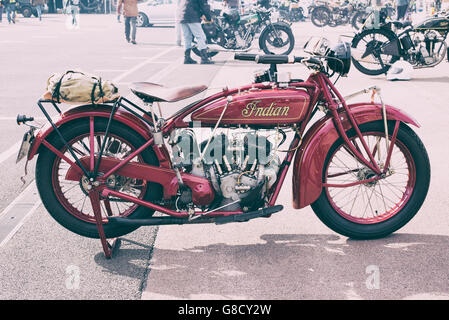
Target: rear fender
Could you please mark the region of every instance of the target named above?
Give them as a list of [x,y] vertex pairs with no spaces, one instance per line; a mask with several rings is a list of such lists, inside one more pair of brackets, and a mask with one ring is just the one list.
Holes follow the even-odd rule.
[[[97,118],[105,118],[109,119],[112,109],[112,105],[100,104],[94,105],[84,105],[71,108],[52,120],[57,128],[67,125],[72,121],[76,121],[80,119],[92,117]],[[118,109],[114,116],[114,120],[119,122],[134,130],[146,140],[152,139],[152,137],[150,125],[146,123],[128,111]],[[54,129],[50,123],[48,123],[38,131],[28,154],[28,161],[34,158],[35,154],[39,153],[42,142],[54,132]],[[167,158],[168,153],[166,149],[153,146],[153,148],[160,162],[160,165],[167,164],[168,156]]]
[[[317,200],[321,193],[323,187],[322,182],[323,169],[326,157],[331,147],[340,137],[333,123],[333,119],[330,115],[326,115],[312,126],[305,135],[301,146],[296,155],[294,160],[292,188],[293,188],[293,208],[299,209],[307,206]],[[382,108],[381,104],[365,103],[347,105],[352,110],[355,120],[359,125],[383,119],[382,114]],[[400,110],[391,106],[386,106],[387,116],[387,120],[396,120],[419,127],[420,125],[412,118]],[[352,128],[345,112],[341,111],[339,114],[345,131]]]

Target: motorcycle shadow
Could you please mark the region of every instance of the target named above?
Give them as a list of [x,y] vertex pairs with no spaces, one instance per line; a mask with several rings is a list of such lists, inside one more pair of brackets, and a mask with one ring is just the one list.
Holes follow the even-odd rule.
[[[219,243],[180,250],[171,250],[145,247],[135,250],[121,249],[113,260],[105,260],[100,253],[95,258],[96,263],[112,272],[132,276],[122,259],[140,259],[143,255],[142,250],[149,252],[151,257],[148,270],[142,270],[141,274],[148,275],[147,286],[142,295],[142,299],[267,299],[271,300],[326,299],[449,299],[449,271],[446,264],[449,259],[448,237],[439,235],[395,234],[382,239],[362,241],[351,240],[337,235],[300,234],[265,234],[260,237],[261,243],[234,245]],[[122,262],[116,264],[115,259]]]

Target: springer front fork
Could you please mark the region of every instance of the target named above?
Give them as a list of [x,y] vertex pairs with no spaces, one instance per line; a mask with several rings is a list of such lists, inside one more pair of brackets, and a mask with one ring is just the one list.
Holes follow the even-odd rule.
[[[384,177],[388,170],[390,160],[392,151],[390,148],[393,149],[394,144],[397,134],[400,122],[396,120],[396,124],[394,129],[392,143],[389,142],[388,125],[388,120],[386,108],[384,101],[383,101],[380,88],[376,86],[372,86],[356,92],[344,97],[344,101],[355,97],[365,93],[371,93],[371,101],[373,104],[376,96],[377,96],[379,100],[381,105],[382,117],[384,127],[385,145],[387,154],[383,168],[379,168],[379,167],[369,149],[364,146],[367,153],[373,166],[369,165],[369,163],[365,163],[369,168],[382,177]],[[362,137],[360,132],[356,129],[357,134],[363,145],[365,143]],[[360,157],[356,156],[360,161]],[[346,106],[345,104],[345,108],[348,109]],[[351,145],[348,147],[352,147]],[[351,117],[351,115],[348,116]]]

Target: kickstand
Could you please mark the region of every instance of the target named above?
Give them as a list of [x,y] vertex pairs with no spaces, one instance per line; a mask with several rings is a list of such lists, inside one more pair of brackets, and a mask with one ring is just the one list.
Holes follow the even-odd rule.
[[[105,235],[103,225],[103,221],[101,213],[100,199],[98,191],[92,190],[89,193],[89,198],[90,198],[96,222],[98,232],[101,242],[106,259],[111,259],[114,253],[120,246],[121,242],[120,238],[113,238],[109,242]],[[105,205],[108,215],[111,216],[110,208],[109,203]]]

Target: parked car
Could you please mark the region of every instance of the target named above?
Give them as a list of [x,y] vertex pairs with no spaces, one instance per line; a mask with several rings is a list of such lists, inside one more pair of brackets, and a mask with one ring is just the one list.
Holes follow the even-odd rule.
[[21,14],[26,18],[28,18],[32,16],[33,14],[36,18],[37,16],[37,11],[33,7],[31,4],[31,0],[18,0],[16,3],[16,12]]
[[[176,11],[176,0],[149,0],[144,2],[138,3],[138,7],[139,15],[137,19],[137,27],[146,27],[156,25],[164,25],[173,26],[175,25]],[[209,0],[210,5],[212,10],[221,9],[222,4],[222,0]]]
[[144,27],[151,26],[157,24],[166,25],[170,25],[174,26],[175,24],[176,0],[151,0],[138,4],[139,15],[137,19],[137,27]]

